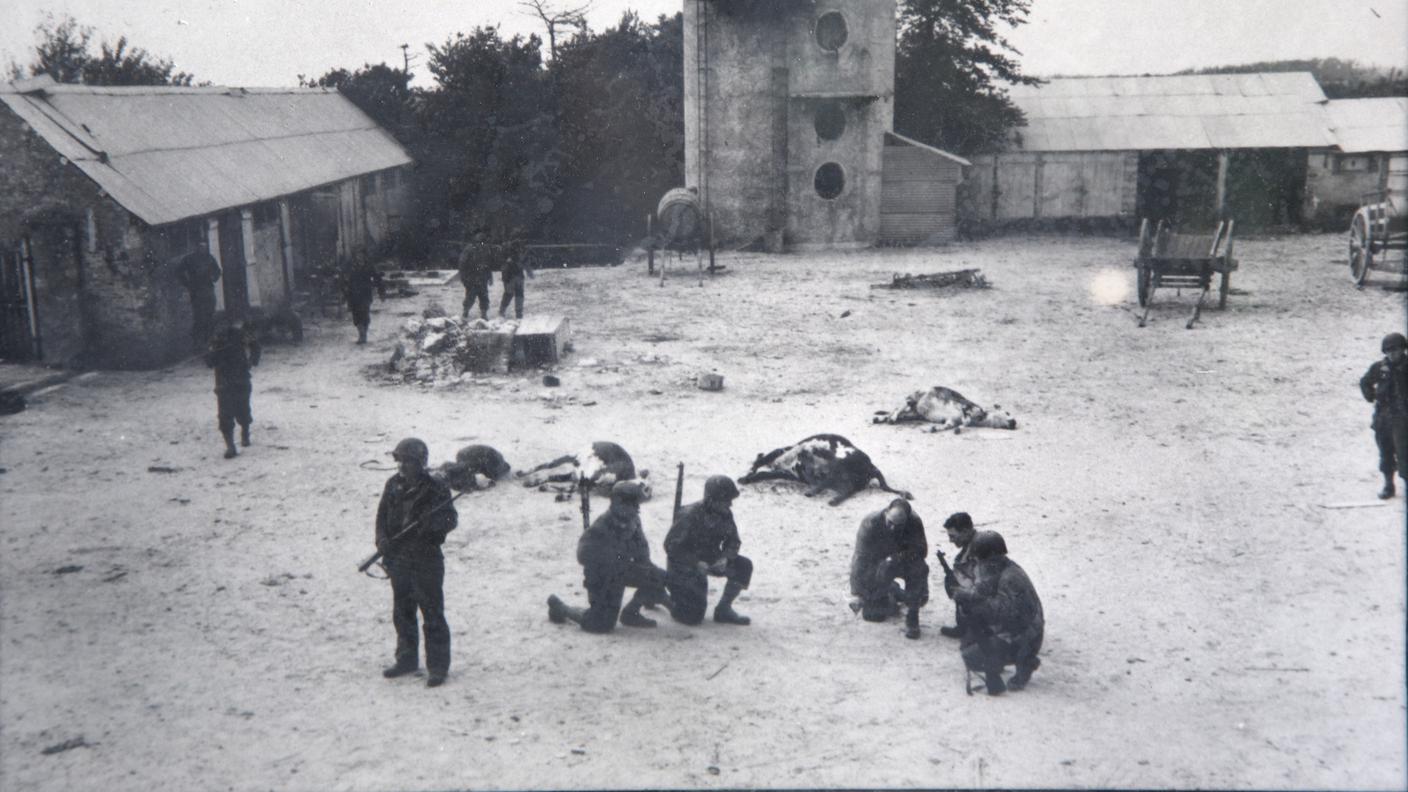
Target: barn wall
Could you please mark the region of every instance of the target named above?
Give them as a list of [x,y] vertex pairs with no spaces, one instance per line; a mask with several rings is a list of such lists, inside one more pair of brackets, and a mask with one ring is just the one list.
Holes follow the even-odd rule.
[[976,204],[976,215],[980,220],[994,222],[1036,219],[1084,219],[1132,217],[1136,212],[1138,152],[1100,151],[1096,152],[1017,152],[977,156],[969,173]]
[[956,191],[963,177],[963,168],[959,163],[918,147],[891,145],[884,148],[884,170],[880,222],[880,242],[887,244],[914,245],[952,242],[956,235],[955,218]]
[[[1363,205],[1366,195],[1396,184],[1402,191],[1408,184],[1404,184],[1408,163],[1408,154],[1363,153],[1350,155],[1342,154],[1326,149],[1308,151],[1304,213],[1308,219],[1320,223],[1347,226],[1356,208]],[[1390,171],[1397,171],[1398,177],[1392,177]]]

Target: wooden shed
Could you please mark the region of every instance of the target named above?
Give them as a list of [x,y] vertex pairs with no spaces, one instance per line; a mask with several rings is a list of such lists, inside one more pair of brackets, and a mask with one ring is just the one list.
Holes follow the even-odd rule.
[[920,245],[952,242],[956,232],[956,194],[968,161],[957,156],[892,132],[885,132],[882,160],[882,193],[880,211],[879,243],[890,245]]

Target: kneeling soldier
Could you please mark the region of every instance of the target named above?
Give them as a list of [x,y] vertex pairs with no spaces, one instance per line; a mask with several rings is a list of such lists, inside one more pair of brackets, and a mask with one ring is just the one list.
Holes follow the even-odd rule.
[[[1008,689],[1019,690],[1025,687],[1034,671],[1040,666],[1039,654],[1044,639],[1044,615],[1041,602],[1032,583],[1022,568],[1008,558],[1004,539],[998,532],[983,531],[977,534],[971,546],[976,560],[976,581],[970,586],[959,586],[954,593],[954,599],[964,610],[966,623],[960,651],[968,671],[984,674],[988,695],[997,695]],[[1004,684],[1001,674],[1005,665],[1015,665],[1016,673]]]
[[[610,506],[607,512],[596,519],[579,539],[577,555],[584,571],[584,586],[587,590],[589,607],[585,609],[566,605],[554,594],[548,598],[548,618],[556,624],[571,620],[587,632],[604,633],[612,631],[619,615],[621,624],[633,627],[655,627],[657,622],[639,614],[642,606],[663,605],[669,609],[672,605],[665,587],[666,572],[651,562],[649,547],[639,519],[639,503],[643,495],[641,485],[633,481],[622,481],[612,485]],[[626,587],[637,589],[631,601],[621,608]]]
[[[912,639],[920,638],[919,611],[928,599],[927,541],[922,521],[905,499],[895,499],[885,510],[868,515],[862,521],[852,562],[850,582],[852,594],[859,598],[859,602],[852,605],[866,621],[881,622],[898,613],[901,601],[907,606],[905,637]],[[895,580],[905,582],[902,589]]]
[[716,622],[739,625],[749,625],[750,619],[733,610],[732,604],[741,591],[748,588],[753,568],[752,562],[739,554],[741,543],[730,505],[740,492],[728,476],[716,475],[706,480],[703,500],[682,507],[665,539],[671,593],[675,606],[672,613],[676,620],[691,625],[701,623],[707,608],[708,590],[708,575],[725,577],[727,581],[713,617]]

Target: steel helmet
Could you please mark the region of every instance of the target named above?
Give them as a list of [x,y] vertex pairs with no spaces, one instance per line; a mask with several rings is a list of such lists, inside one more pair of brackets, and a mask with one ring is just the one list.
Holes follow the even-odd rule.
[[428,447],[425,442],[417,438],[412,437],[401,440],[390,454],[398,460],[404,458],[418,460],[422,466],[427,465],[429,456]]
[[1408,339],[1401,333],[1394,332],[1386,335],[1383,339],[1381,345],[1381,351],[1385,353],[1398,349],[1408,349]]
[[712,475],[706,481],[704,487],[704,498],[712,500],[726,500],[730,501],[738,497],[739,491],[733,481],[729,477],[722,475]]

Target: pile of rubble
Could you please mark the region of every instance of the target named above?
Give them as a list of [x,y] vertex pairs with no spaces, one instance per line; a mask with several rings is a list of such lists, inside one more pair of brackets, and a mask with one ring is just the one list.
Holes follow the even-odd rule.
[[407,319],[388,363],[388,371],[395,380],[428,384],[461,379],[466,373],[507,373],[513,360],[513,341],[519,322],[512,320],[481,320],[465,321],[447,316],[432,308],[425,311],[423,317]]
[[979,269],[964,269],[955,271],[926,274],[906,274],[894,273],[891,283],[871,285],[871,288],[911,289],[943,288],[950,287],[986,289],[991,286]]

